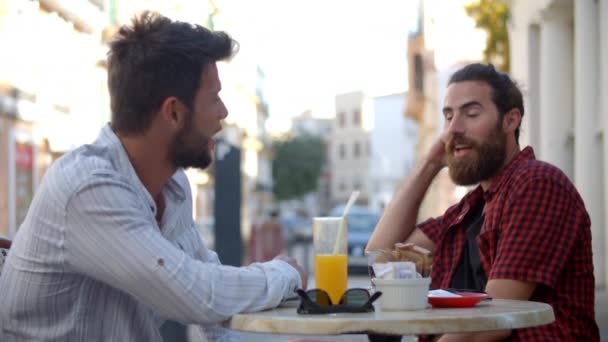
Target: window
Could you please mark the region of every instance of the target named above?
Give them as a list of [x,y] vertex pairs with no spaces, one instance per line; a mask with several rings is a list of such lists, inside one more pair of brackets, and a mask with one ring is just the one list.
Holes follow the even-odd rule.
[[361,113],[359,109],[353,111],[353,124],[357,126],[360,126],[361,124]]
[[344,127],[345,125],[346,118],[344,117],[346,116],[344,112],[339,112],[337,116],[338,124],[339,127]]
[[339,155],[340,159],[345,159],[346,155],[346,145],[344,144],[340,144],[339,147]]
[[353,190],[361,190],[362,182],[361,183],[361,178],[357,176],[354,180],[353,183]]
[[415,76],[415,89],[421,92],[425,91],[424,90],[424,68],[422,56],[420,54],[416,54],[414,58]]
[[355,158],[359,158],[361,153],[361,146],[359,142],[355,142],[353,146],[353,157]]

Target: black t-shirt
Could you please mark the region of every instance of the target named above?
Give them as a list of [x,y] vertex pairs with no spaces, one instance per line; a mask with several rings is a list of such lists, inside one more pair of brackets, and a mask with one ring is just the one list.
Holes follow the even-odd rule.
[[464,246],[462,258],[452,279],[451,283],[451,287],[455,289],[466,289],[480,291],[485,291],[485,287],[487,282],[487,278],[482,266],[480,258],[479,249],[477,242],[477,237],[484,221],[484,211],[482,206],[468,219],[467,242]]

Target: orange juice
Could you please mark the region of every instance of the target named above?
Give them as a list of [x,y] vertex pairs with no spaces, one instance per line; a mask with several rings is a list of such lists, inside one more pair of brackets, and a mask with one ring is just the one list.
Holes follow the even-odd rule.
[[315,276],[316,288],[325,290],[329,295],[333,304],[338,304],[341,297],[347,289],[347,255],[342,254],[336,255],[315,255]]

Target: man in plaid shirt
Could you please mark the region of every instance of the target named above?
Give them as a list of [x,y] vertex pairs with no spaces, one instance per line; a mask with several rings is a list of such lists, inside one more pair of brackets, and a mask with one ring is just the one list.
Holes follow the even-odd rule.
[[[492,65],[471,64],[456,72],[449,81],[443,109],[445,121],[443,134],[386,210],[368,244],[367,250],[390,248],[397,242],[411,242],[429,249],[435,254],[432,275],[432,288],[465,288],[483,290],[494,298],[540,301],[552,305],[557,321],[548,325],[524,329],[467,334],[445,334],[438,341],[488,341],[509,339],[517,341],[599,341],[599,333],[594,314],[594,281],[591,244],[590,220],[580,195],[563,172],[554,166],[537,160],[531,147],[521,150],[518,142],[520,125],[524,110],[521,92],[508,75],[497,72]],[[420,204],[430,184],[441,169],[446,166],[454,183],[461,185],[480,185],[440,216],[415,225]]]

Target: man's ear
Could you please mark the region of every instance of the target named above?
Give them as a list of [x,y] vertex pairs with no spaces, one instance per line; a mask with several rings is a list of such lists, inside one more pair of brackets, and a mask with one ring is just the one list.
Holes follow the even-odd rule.
[[184,115],[186,111],[180,100],[173,96],[171,96],[166,98],[161,104],[159,112],[161,118],[164,123],[174,128],[179,129],[183,124],[184,119]]
[[507,133],[513,133],[519,127],[521,123],[522,117],[520,110],[516,108],[513,108],[503,116],[503,130]]

